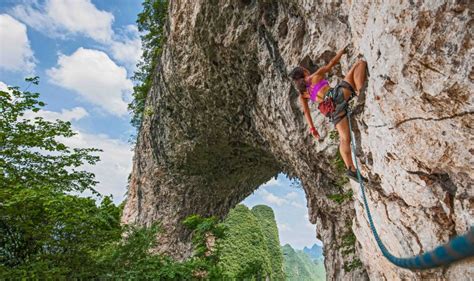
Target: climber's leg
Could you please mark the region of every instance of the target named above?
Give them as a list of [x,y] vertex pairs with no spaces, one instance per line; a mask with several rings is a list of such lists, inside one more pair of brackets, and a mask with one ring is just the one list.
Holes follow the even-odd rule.
[[[367,63],[366,62],[362,60],[358,60],[351,68],[345,77],[344,76],[344,81],[348,82],[353,88],[355,91],[356,95],[360,95],[360,91],[363,86],[365,82],[366,76],[366,67]],[[345,99],[346,100],[350,98],[351,93],[348,89],[344,89],[344,93]]]
[[[351,149],[350,129],[349,128],[348,117],[344,116],[341,120],[336,123],[336,129],[338,130],[340,141],[339,149],[341,157],[342,157],[347,169],[346,174],[348,177],[358,182],[358,178],[357,174],[356,169],[352,160]],[[369,182],[364,176],[360,175],[363,182]]]
[[365,61],[361,60],[359,60],[358,64],[354,71],[354,78],[356,94],[359,95],[360,91],[364,85],[366,77],[366,74],[367,64]]
[[350,134],[347,116],[346,115],[343,119],[336,124],[336,128],[339,134],[340,143],[339,148],[340,154],[346,166],[346,168],[355,171],[355,168],[352,159],[351,155],[350,140]]

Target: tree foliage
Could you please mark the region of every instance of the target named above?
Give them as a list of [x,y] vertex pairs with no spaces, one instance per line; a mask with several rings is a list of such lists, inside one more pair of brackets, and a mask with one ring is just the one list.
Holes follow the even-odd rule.
[[250,279],[262,280],[271,275],[272,267],[271,269],[270,253],[261,227],[257,219],[245,205],[239,205],[230,211],[224,222],[228,229],[225,239],[222,242],[222,250],[220,260],[224,276],[228,279],[232,280],[237,279],[237,280]]
[[258,220],[262,230],[266,243],[269,254],[270,263],[272,268],[270,276],[271,280],[285,280],[285,276],[283,270],[283,255],[281,250],[279,237],[277,225],[275,220],[274,213],[271,207],[264,205],[257,205],[252,208],[251,212]]
[[[156,245],[156,236],[160,228],[156,225],[149,227],[121,226],[120,221],[122,206],[115,206],[110,197],[104,197],[99,205],[94,198],[86,198],[70,194],[71,191],[93,190],[95,183],[94,174],[79,169],[84,163],[95,164],[99,158],[90,154],[99,150],[91,148],[83,149],[71,149],[57,139],[61,138],[66,139],[74,135],[70,123],[59,120],[52,122],[35,115],[45,104],[38,100],[39,94],[20,90],[16,87],[10,87],[8,91],[0,91],[0,261],[0,279],[130,279],[185,280],[221,277],[217,265],[218,257],[199,255],[183,262],[177,262],[163,255],[153,254],[152,250]],[[186,222],[196,235],[194,241],[200,248],[204,232],[209,232],[219,238],[223,236],[223,227],[219,225],[215,218],[203,218],[194,216]],[[28,80],[33,84],[37,84],[38,78]]]
[[131,122],[136,128],[140,128],[141,123],[145,109],[145,104],[146,98],[153,82],[153,75],[158,63],[162,48],[166,38],[164,33],[164,29],[167,18],[168,0],[145,0],[143,3],[143,11],[138,14],[137,25],[140,32],[145,34],[141,36],[142,44],[142,56],[141,60],[138,64],[135,72],[133,78],[137,83],[133,90],[133,100],[129,105],[129,109],[132,113],[132,118]]
[[[95,249],[104,243],[120,237],[119,208],[114,205],[109,197],[105,197],[98,207],[94,199],[75,196],[67,193],[73,191],[80,192],[86,190],[94,191],[94,174],[79,169],[85,163],[94,164],[100,159],[90,153],[100,151],[92,148],[72,149],[57,139],[74,136],[70,123],[59,120],[52,122],[35,115],[45,104],[38,100],[40,94],[27,91],[20,91],[18,87],[9,87],[8,91],[0,91],[0,263],[3,269],[7,268],[12,272],[20,275],[33,272],[48,272],[65,276],[95,262],[91,259],[90,250]],[[38,84],[38,77],[27,79],[31,84]],[[26,113],[34,115],[29,118],[24,117]]]
[[[33,188],[41,186],[47,186],[54,191],[83,191],[87,189],[92,190],[96,182],[92,173],[76,169],[85,163],[94,164],[100,159],[90,154],[101,150],[91,148],[73,149],[58,141],[58,137],[70,138],[74,135],[69,122],[62,121],[50,122],[39,116],[32,118],[24,118],[25,112],[36,113],[46,104],[38,100],[39,94],[26,91],[20,91],[18,87],[9,87],[9,91],[0,91],[0,188],[13,187],[28,187]],[[32,83],[38,84],[38,76],[34,80],[26,79]]]
[[324,265],[320,262],[313,262],[309,255],[300,250],[294,250],[289,244],[285,244],[282,248],[284,259],[284,264],[286,279],[291,281],[295,280],[312,280],[317,281],[321,280],[326,280],[326,275]]

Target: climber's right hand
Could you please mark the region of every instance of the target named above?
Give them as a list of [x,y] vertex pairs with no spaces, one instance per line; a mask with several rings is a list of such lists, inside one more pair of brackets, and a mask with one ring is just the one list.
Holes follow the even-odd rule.
[[345,54],[349,57],[352,57],[353,50],[354,49],[350,47],[354,46],[350,43],[346,44],[341,50],[340,48],[341,55],[344,54]]
[[344,52],[344,53],[348,53],[350,49],[349,47],[351,46],[351,43],[350,43],[346,44],[347,45],[343,48]]

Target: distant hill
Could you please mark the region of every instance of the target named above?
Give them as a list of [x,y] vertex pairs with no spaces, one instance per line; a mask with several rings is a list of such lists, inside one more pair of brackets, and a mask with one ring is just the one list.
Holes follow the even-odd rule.
[[269,206],[263,205],[254,206],[251,210],[244,205],[238,205],[227,214],[224,224],[229,228],[220,245],[220,266],[228,280],[263,280],[267,278],[277,281],[283,280],[294,281],[321,281],[326,279],[326,275],[323,261],[322,248],[316,244],[309,248],[305,247],[304,250],[294,250],[288,243],[281,248],[278,231],[273,210]]
[[262,280],[268,277],[272,280],[284,280],[283,265],[283,256],[280,247],[277,225],[274,216],[273,211],[270,207],[262,205],[256,206],[251,211],[244,205],[239,205],[230,211],[224,222],[228,228],[227,235],[223,240],[221,246],[220,264],[226,277],[231,280],[253,279]]
[[257,205],[252,208],[251,212],[255,215],[259,222],[263,232],[265,238],[267,242],[267,247],[270,255],[270,259],[272,270],[272,280],[284,280],[285,276],[283,270],[283,254],[280,245],[279,235],[274,213],[271,207],[264,205]]
[[320,281],[326,280],[326,275],[324,265],[321,261],[322,254],[317,261],[313,261],[309,255],[303,251],[299,250],[294,250],[289,244],[285,244],[282,248],[284,260],[284,268],[286,276],[286,280],[291,281]]
[[322,247],[316,244],[314,244],[311,248],[305,247],[304,246],[303,252],[304,252],[309,255],[312,260],[314,261],[318,261],[323,259],[323,251]]

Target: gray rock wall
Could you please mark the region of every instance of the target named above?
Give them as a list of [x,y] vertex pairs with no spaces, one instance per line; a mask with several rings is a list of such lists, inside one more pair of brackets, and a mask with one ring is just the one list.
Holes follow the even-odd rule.
[[[299,178],[306,193],[310,221],[317,224],[318,237],[324,242],[325,265],[329,280],[393,280],[433,278],[444,280],[461,280],[474,276],[473,261],[466,261],[441,269],[417,272],[396,268],[382,257],[370,232],[357,185],[349,183],[342,186],[340,173],[333,163],[338,143],[328,136],[335,129],[311,105],[313,118],[323,140],[318,142],[311,137],[287,73],[299,63],[323,65],[339,48],[351,43],[351,51],[332,72],[329,80],[333,86],[360,56],[367,60],[370,74],[364,95],[358,99],[354,122],[362,171],[371,179],[368,196],[377,229],[388,248],[394,255],[409,256],[428,250],[467,230],[474,223],[473,156],[473,67],[472,12],[467,1],[322,1],[265,1],[249,0],[203,1],[170,1],[168,39],[146,105],[147,109],[136,147],[127,203],[122,222],[145,224],[160,220],[165,231],[159,238],[160,250],[181,259],[190,255],[189,233],[179,222],[189,214],[226,216],[227,211],[280,171]],[[330,194],[347,193],[352,188],[354,196],[341,205],[327,198]],[[354,232],[356,241],[350,253],[344,253],[342,245]],[[356,264],[359,259],[363,264],[349,271],[348,265]]]

